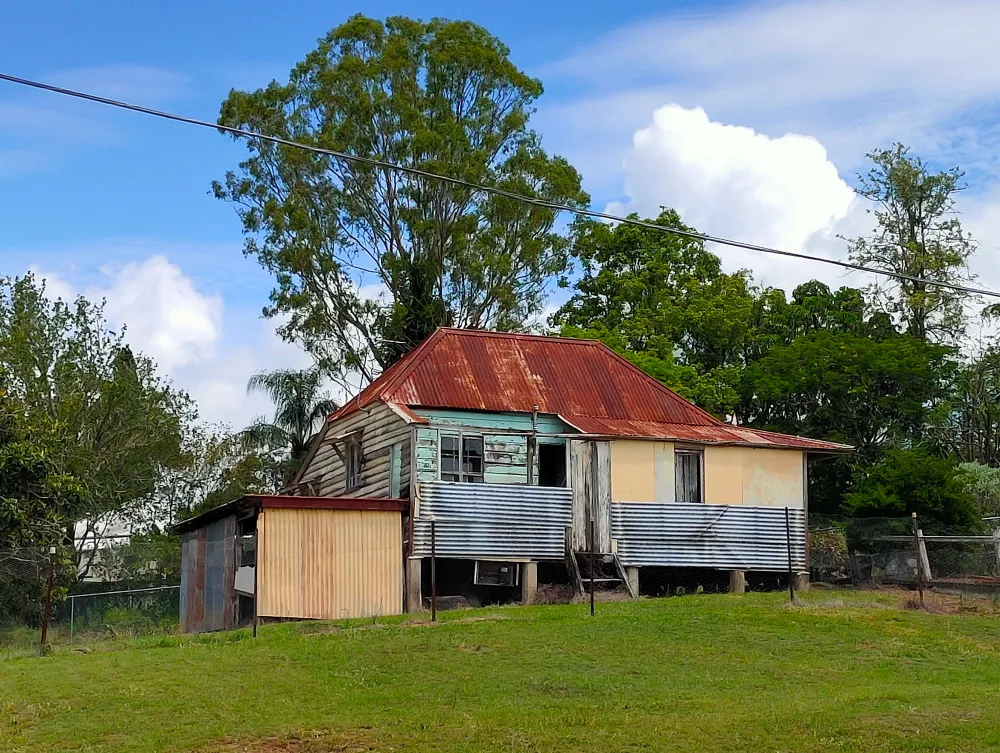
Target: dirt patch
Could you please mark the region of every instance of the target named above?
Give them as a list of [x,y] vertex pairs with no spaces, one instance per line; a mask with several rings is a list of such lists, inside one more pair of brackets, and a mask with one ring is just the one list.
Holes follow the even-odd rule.
[[918,594],[914,593],[904,600],[903,605],[904,609],[919,611],[923,611],[935,614],[949,614],[954,612],[949,605],[936,595],[932,596],[925,594],[923,601]]
[[434,627],[442,625],[462,624],[482,622],[502,621],[509,619],[506,615],[482,615],[451,619],[436,622],[431,622],[429,616],[426,619],[409,621],[402,623],[401,627]]
[[547,584],[538,586],[533,603],[539,605],[570,604],[576,592],[574,587],[568,584]]
[[1000,613],[1000,602],[994,599],[984,598],[958,594],[945,594],[925,589],[923,606],[921,606],[918,592],[905,589],[880,589],[878,593],[895,595],[899,600],[899,604],[901,608],[940,614],[996,615]]
[[199,749],[199,753],[362,753],[369,751],[379,751],[392,750],[394,746],[388,746],[369,728],[343,731],[317,731],[299,732],[288,735],[249,740],[227,741]]

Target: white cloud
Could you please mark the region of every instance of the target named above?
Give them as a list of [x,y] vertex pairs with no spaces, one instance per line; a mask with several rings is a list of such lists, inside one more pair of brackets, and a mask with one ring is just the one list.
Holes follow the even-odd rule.
[[688,108],[700,106],[724,122],[746,124],[766,133],[807,133],[821,140],[842,170],[856,170],[868,150],[898,140],[909,143],[924,156],[968,165],[992,130],[992,120],[977,111],[992,106],[1000,92],[1000,51],[994,31],[1000,21],[1000,5],[993,0],[786,0],[777,2],[753,2],[712,10],[675,11],[609,32],[568,57],[534,71],[556,91],[561,82],[576,93],[572,98],[541,103],[538,124],[553,136],[552,143],[582,169],[592,190],[604,190],[614,178],[613,166],[621,160],[621,145],[662,103],[677,103]]
[[110,320],[127,328],[126,339],[155,360],[168,373],[176,368],[211,356],[222,333],[222,299],[217,295],[205,295],[196,290],[190,278],[164,256],[152,256],[144,261],[129,263],[117,271],[106,270],[111,278],[108,285],[89,289],[84,293],[92,300],[102,298],[106,300],[105,312]]
[[788,134],[774,139],[745,127],[712,122],[702,108],[688,109],[669,104],[656,110],[651,124],[635,133],[632,151],[625,160],[625,191],[629,198],[628,210],[654,217],[661,205],[676,208],[686,222],[712,235],[731,236],[759,245],[774,246],[791,251],[801,251],[810,236],[844,218],[855,192],[842,180],[822,145],[812,137]]
[[680,12],[621,28],[569,58],[549,66],[548,72],[618,83],[623,76],[633,79],[683,79],[688,89],[706,83],[729,82],[728,101],[747,103],[766,91],[768,98],[757,106],[775,107],[810,102],[889,96],[943,94],[954,102],[1000,91],[1000,52],[995,43],[995,27],[1000,21],[1000,6],[990,0],[883,0],[875,5],[867,0],[787,0],[783,2],[756,2],[714,13]]
[[[842,179],[821,143],[810,137],[790,133],[774,138],[745,127],[712,122],[702,108],[686,109],[673,104],[657,108],[650,124],[634,133],[632,148],[624,160],[626,202],[609,204],[611,213],[637,212],[644,217],[657,216],[662,205],[676,209],[686,223],[708,234],[798,253],[806,252],[832,258],[843,257],[845,243],[834,240],[837,233],[854,234],[847,226],[856,224],[864,213],[851,188]],[[728,269],[751,268],[770,284],[789,286],[813,277],[843,284],[837,267],[821,268],[808,262],[766,256],[716,245],[712,250],[720,255]]]
[[274,332],[274,322],[250,318],[244,313],[233,313],[228,319],[230,324],[244,329],[248,340],[245,344],[221,343],[216,354],[176,369],[172,375],[174,382],[188,391],[198,404],[200,417],[209,422],[226,424],[240,429],[257,416],[269,416],[273,408],[265,395],[247,394],[246,387],[249,377],[258,371],[285,368],[301,369],[309,367],[313,361],[300,347],[282,341]]
[[203,292],[182,268],[164,256],[156,254],[145,259],[102,269],[99,278],[84,285],[74,284],[79,271],[67,269],[68,278],[46,269],[31,268],[34,273],[45,280],[48,296],[69,301],[81,293],[91,300],[106,300],[105,313],[111,327],[126,326],[126,340],[137,350],[156,359],[160,373],[194,397],[202,420],[242,427],[256,416],[269,414],[271,406],[265,396],[246,394],[246,381],[256,371],[283,368],[306,368],[312,361],[299,347],[281,341],[274,331],[274,322],[260,320],[258,310],[246,307],[225,306],[220,294]]

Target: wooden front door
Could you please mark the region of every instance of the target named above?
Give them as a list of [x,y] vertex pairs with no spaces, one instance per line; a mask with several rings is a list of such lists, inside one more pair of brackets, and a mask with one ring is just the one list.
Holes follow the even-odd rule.
[[[590,551],[591,534],[595,552],[611,552],[611,487],[610,446],[609,441],[583,440],[572,440],[571,445],[571,482],[573,497],[573,519],[571,544],[574,551]],[[593,531],[589,530],[593,520]]]

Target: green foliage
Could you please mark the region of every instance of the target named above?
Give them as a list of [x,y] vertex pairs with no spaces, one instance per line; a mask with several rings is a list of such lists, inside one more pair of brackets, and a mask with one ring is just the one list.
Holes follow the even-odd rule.
[[180,582],[181,566],[181,543],[179,537],[155,531],[131,536],[125,543],[107,545],[101,548],[99,560],[92,569],[93,574],[106,581],[119,584],[116,588],[125,588],[125,584],[133,584],[137,587],[149,586],[164,583],[174,584]]
[[909,450],[895,449],[887,452],[883,460],[872,467],[858,469],[851,492],[846,496],[845,511],[857,517],[906,517],[916,511],[925,531],[933,531],[937,526],[958,532],[976,532],[982,528],[975,500],[966,488],[952,459],[935,457],[920,449]]
[[[575,295],[551,318],[565,336],[594,336],[700,406],[722,416],[736,409],[739,356],[748,331],[753,304],[746,273],[723,274],[719,260],[698,240],[625,224],[613,225],[583,219],[574,224],[572,253],[582,266],[582,275],[574,285]],[[684,227],[675,211],[666,209],[655,221],[660,224]]]
[[959,479],[968,493],[976,500],[978,513],[982,517],[995,517],[1000,516],[1000,468],[988,466],[976,462],[960,463],[957,468]]
[[255,462],[257,466],[269,462],[279,465],[283,486],[291,481],[308,451],[315,434],[329,415],[338,407],[322,389],[323,379],[321,371],[316,367],[305,370],[280,370],[255,374],[248,383],[248,392],[262,392],[270,398],[275,408],[273,420],[258,418],[235,437],[247,455],[241,473],[253,472]]
[[122,333],[108,330],[101,307],[78,297],[72,304],[47,298],[43,285],[31,275],[0,280],[0,384],[23,422],[25,434],[36,447],[42,447],[52,475],[73,486],[75,505],[59,509],[56,516],[70,538],[78,521],[85,521],[90,531],[110,517],[125,517],[145,503],[155,489],[162,469],[183,464],[180,447],[182,427],[195,416],[190,398],[159,380],[152,360],[133,353],[123,342]]
[[[281,334],[304,345],[328,372],[340,378],[353,371],[368,379],[420,342],[439,325],[520,329],[542,306],[546,281],[565,270],[567,241],[555,231],[556,212],[414,175],[249,140],[250,157],[213,187],[217,196],[236,205],[247,237],[246,250],[277,278],[267,315],[288,317]],[[516,68],[502,43],[477,24],[436,19],[426,23],[400,17],[380,21],[357,15],[331,32],[292,70],[289,81],[252,92],[232,91],[222,106],[220,122],[364,157],[380,159],[555,202],[586,205],[578,174],[563,158],[547,156],[527,122],[542,84]],[[385,295],[379,300],[361,297],[360,285],[380,285]]]
[[[272,492],[281,487],[287,469],[285,460],[266,452],[258,452],[248,449],[241,433],[234,433],[225,426],[191,425],[186,430],[183,445],[185,464],[162,474],[156,491],[147,508],[143,510],[142,520],[174,522],[188,518],[248,493]],[[144,527],[152,533],[158,533],[160,528],[155,525]]]
[[[971,282],[975,278],[968,271],[968,259],[975,250],[975,243],[962,228],[954,208],[956,194],[960,191],[963,173],[957,168],[931,174],[922,159],[910,155],[908,148],[898,143],[887,149],[877,149],[867,155],[873,164],[869,172],[859,176],[861,195],[875,204],[876,231],[870,236],[850,240],[849,256],[854,263],[919,279],[956,284]],[[953,343],[965,332],[966,316],[963,306],[969,302],[969,295],[912,280],[887,278],[874,286],[879,304],[900,320],[907,331],[919,339]]]
[[822,329],[797,337],[789,344],[773,348],[747,370],[747,382],[752,385],[759,408],[756,421],[776,430],[824,438],[855,445],[863,461],[877,460],[884,449],[919,439],[933,405],[947,397],[945,376],[951,367],[947,348],[923,342],[907,335],[893,335],[881,339]]
[[953,453],[964,461],[1000,466],[1000,375],[1000,350],[995,343],[959,366],[953,383],[949,403],[930,428],[933,440],[944,454]]
[[46,547],[61,541],[64,534],[66,518],[72,518],[81,505],[82,487],[73,477],[56,471],[51,455],[47,448],[33,441],[27,430],[25,418],[6,397],[0,395],[0,549],[29,546]]

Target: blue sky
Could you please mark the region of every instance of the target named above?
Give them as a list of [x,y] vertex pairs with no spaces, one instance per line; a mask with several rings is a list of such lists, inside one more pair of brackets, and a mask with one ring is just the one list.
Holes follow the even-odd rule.
[[[255,88],[286,74],[320,36],[358,10],[375,17],[397,14],[467,18],[483,24],[508,44],[514,61],[547,85],[533,122],[549,150],[566,155],[581,171],[596,207],[653,214],[661,203],[679,207],[685,219],[707,232],[836,257],[845,252],[836,235],[861,232],[869,222],[851,187],[866,150],[902,139],[935,164],[967,167],[970,186],[963,200],[963,220],[984,245],[975,267],[983,282],[1000,288],[1000,265],[993,260],[1000,241],[1000,198],[995,189],[1000,54],[993,38],[1000,9],[986,0],[865,2],[860,0],[675,4],[669,3],[513,2],[295,3],[291,11],[276,3],[42,3],[19,7],[0,28],[0,70],[208,119],[231,88]],[[257,369],[307,363],[296,348],[279,343],[259,316],[271,282],[255,263],[242,257],[240,227],[232,208],[208,195],[210,183],[241,159],[242,149],[216,133],[0,84],[0,274],[41,273],[56,293],[107,297],[109,318],[128,327],[129,337],[200,401],[205,418],[240,423],[266,406],[242,393],[247,375]],[[852,282],[831,270],[725,251],[727,267],[750,267],[763,282],[789,287],[814,275],[835,283]]]

